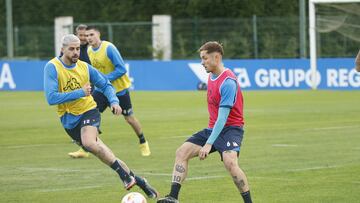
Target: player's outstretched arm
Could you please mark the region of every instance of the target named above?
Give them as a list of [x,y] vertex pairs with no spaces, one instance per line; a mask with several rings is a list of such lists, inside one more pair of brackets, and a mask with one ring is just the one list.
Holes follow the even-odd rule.
[[117,97],[116,96],[115,91],[109,80],[101,73],[96,69],[90,65],[88,65],[89,69],[90,78],[90,82],[98,89],[95,90],[98,90],[104,94],[107,98],[109,102],[111,105],[115,104],[119,104],[119,101]]
[[360,72],[360,49],[357,55],[355,60],[355,64],[356,66],[355,67],[356,71]]

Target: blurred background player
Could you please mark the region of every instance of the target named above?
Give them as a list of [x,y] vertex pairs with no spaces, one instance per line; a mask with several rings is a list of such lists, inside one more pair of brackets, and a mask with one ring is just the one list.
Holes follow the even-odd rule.
[[111,150],[105,145],[99,137],[99,131],[101,116],[96,106],[97,106],[91,94],[91,89],[90,82],[96,86],[98,90],[102,92],[110,104],[112,112],[116,115],[120,115],[122,110],[119,105],[119,101],[111,84],[100,72],[85,62],[79,60],[80,48],[80,39],[71,33],[62,37],[62,56],[54,58],[47,63],[44,69],[44,87],[46,99],[50,105],[57,105],[57,111],[63,126],[68,135],[82,147],[96,156],[104,163],[117,172],[124,184],[125,189],[129,190],[136,184],[151,198],[156,198],[158,194],[155,189],[150,186],[145,179],[137,176],[132,173],[126,164],[115,156]]
[[356,71],[360,72],[360,49],[356,57],[355,62],[356,68],[355,66]]
[[83,61],[89,63],[87,64],[91,64],[90,60],[87,53],[88,43],[86,39],[86,31],[87,25],[83,24],[79,24],[75,29],[75,32],[76,36],[80,39],[80,55],[79,59]]
[[[80,54],[79,59],[89,64],[91,64],[87,53],[88,43],[86,39],[86,31],[87,25],[83,24],[81,24],[76,27],[75,32],[76,36],[80,39]],[[89,152],[87,152],[81,148],[77,151],[68,153],[69,156],[75,158],[84,158],[89,157]],[[92,86],[91,85],[93,91],[93,84]]]
[[[122,109],[122,113],[124,117],[128,124],[132,127],[136,134],[139,140],[139,144],[140,150],[142,156],[148,156],[151,154],[148,142],[146,140],[139,121],[137,119],[133,114],[132,106],[131,102],[130,95],[128,88],[131,86],[131,82],[129,78],[126,74],[125,64],[118,49],[111,43],[100,39],[100,31],[96,27],[88,26],[86,29],[86,37],[89,44],[88,51],[88,55],[92,65],[104,74],[114,87]],[[95,101],[100,112],[102,112],[109,106],[109,102],[107,101],[105,96],[99,91],[95,88],[93,95]]]
[[199,48],[201,62],[205,69],[209,73],[207,92],[207,97],[209,117],[209,122],[208,127],[196,133],[189,138],[177,149],[175,162],[173,170],[173,176],[170,194],[165,197],[158,200],[157,203],[178,203],[178,197],[182,182],[185,180],[188,172],[188,163],[190,159],[197,156],[202,160],[206,159],[209,154],[215,151],[219,152],[224,165],[227,170],[230,174],[237,188],[241,194],[245,203],[251,203],[250,191],[247,179],[244,172],[240,168],[238,164],[238,158],[244,131],[243,130],[244,121],[243,116],[243,99],[239,84],[235,75],[231,70],[224,67],[222,62],[223,50],[222,45],[217,42],[208,42]]

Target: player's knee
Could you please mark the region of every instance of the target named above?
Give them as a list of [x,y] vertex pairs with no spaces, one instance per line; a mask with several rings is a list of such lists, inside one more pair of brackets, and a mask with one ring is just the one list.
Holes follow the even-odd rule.
[[186,151],[183,147],[179,147],[176,151],[176,159],[184,160],[188,159]]
[[238,168],[239,168],[239,164],[238,166],[237,160],[231,159],[224,159],[223,162],[226,169],[230,172]]
[[180,146],[176,151],[175,154],[175,156],[180,158],[181,157],[183,156],[183,151]]
[[98,151],[96,149],[97,146],[95,141],[89,140],[84,140],[86,141],[82,141],[82,143],[83,147],[89,151],[94,153],[94,152]]

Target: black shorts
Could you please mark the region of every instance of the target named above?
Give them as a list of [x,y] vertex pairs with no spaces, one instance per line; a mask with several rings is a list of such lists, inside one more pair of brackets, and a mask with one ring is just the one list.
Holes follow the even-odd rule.
[[98,109],[92,109],[92,110],[85,112],[82,116],[80,120],[80,121],[76,127],[71,129],[66,129],[65,127],[65,130],[70,137],[79,145],[82,146],[81,135],[81,128],[85,126],[93,126],[98,128],[99,133],[100,133],[99,126],[100,128],[101,117],[99,112]]
[[[119,104],[122,109],[122,114],[125,116],[129,116],[133,114],[132,106],[130,96],[130,94],[128,90],[125,91],[127,92],[123,95],[119,96],[116,97],[119,99],[120,103],[121,104]],[[92,95],[94,99],[97,104],[97,107],[101,113],[105,111],[107,107],[111,106],[110,105],[108,100],[105,95],[98,91],[94,91]]]
[[[244,131],[242,127],[231,126],[227,126],[223,128],[218,137],[213,144],[210,153],[217,151],[219,152],[222,157],[222,152],[230,150],[232,151],[236,151],[239,155],[241,144],[243,137]],[[212,130],[208,129],[204,129],[194,134],[189,138],[185,141],[201,146],[205,145],[207,140],[211,134]]]

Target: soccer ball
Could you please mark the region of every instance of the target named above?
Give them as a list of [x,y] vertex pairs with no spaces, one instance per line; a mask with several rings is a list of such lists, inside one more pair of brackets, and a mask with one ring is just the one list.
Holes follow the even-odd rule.
[[131,192],[127,194],[122,198],[122,199],[121,203],[147,203],[146,199],[141,193],[135,192]]

